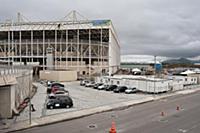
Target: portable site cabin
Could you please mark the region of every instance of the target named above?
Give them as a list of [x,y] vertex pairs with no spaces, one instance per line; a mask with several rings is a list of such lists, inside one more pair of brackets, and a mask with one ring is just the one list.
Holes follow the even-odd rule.
[[119,83],[115,85],[121,85],[129,87],[134,87],[143,92],[152,93],[157,93],[166,92],[170,90],[170,83],[173,81],[166,79],[151,78],[144,76],[137,76],[130,75],[126,75],[119,77],[118,75],[118,78],[114,77],[116,78],[111,78],[111,82],[115,83],[117,82]]
[[115,75],[117,76],[110,77],[110,80],[111,84],[119,85],[120,86],[135,87],[137,86],[137,81],[135,79],[143,78],[145,76],[141,76],[127,75]]
[[182,90],[184,86],[183,85],[184,81],[180,79],[171,79],[172,81],[170,84],[170,89],[173,91]]
[[110,84],[115,85],[121,86],[124,85],[124,79],[120,77],[110,77]]
[[150,78],[145,78],[147,79],[138,80],[138,89],[141,91],[149,93],[157,93],[166,92],[170,90],[170,84],[171,80],[166,79]]
[[194,76],[170,76],[170,78],[180,80],[182,80],[184,86],[190,85],[194,85],[198,83],[198,78]]
[[108,76],[101,76],[103,77],[98,77],[96,78],[96,82],[99,83],[110,84],[110,77]]

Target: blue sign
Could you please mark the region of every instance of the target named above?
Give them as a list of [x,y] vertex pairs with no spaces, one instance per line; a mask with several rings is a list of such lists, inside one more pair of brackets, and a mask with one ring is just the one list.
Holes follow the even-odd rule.
[[94,26],[105,25],[109,25],[110,24],[110,20],[93,20],[92,23]]
[[156,70],[157,71],[161,71],[162,69],[162,64],[155,64],[154,67]]

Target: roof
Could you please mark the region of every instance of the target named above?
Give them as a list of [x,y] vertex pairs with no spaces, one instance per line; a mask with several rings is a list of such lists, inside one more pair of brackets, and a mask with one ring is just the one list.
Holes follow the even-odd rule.
[[110,28],[111,24],[111,20],[107,20],[108,19],[104,20],[89,20],[71,21],[52,21],[34,22],[17,22],[11,23],[13,22],[0,23],[0,31],[6,31],[11,30],[15,31],[24,30],[53,30],[57,29],[58,30],[75,29],[85,29],[92,28],[90,29],[101,28]]
[[186,70],[186,71],[179,73],[182,75],[186,75],[195,74],[195,72],[190,70]]
[[137,68],[135,68],[131,70],[133,71],[131,72],[141,72],[141,70]]

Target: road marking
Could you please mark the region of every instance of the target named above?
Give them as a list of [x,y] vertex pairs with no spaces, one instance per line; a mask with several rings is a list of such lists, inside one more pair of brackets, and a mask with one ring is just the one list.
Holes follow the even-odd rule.
[[178,129],[179,132],[186,133],[188,131],[183,129]]

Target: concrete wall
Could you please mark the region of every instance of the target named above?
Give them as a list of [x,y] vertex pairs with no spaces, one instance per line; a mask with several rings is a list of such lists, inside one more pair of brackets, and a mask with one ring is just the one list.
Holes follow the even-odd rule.
[[9,118],[12,117],[13,113],[13,110],[17,111],[17,109],[22,102],[23,102],[25,98],[29,97],[29,95],[32,90],[32,71],[30,70],[17,70],[15,74],[14,70],[12,73],[5,72],[5,69],[4,71],[4,75],[1,75],[0,78],[4,80],[0,80],[0,111],[1,117],[5,118]]
[[40,71],[40,79],[46,80],[57,81],[73,81],[77,80],[77,72],[75,71],[52,71],[54,70],[50,71],[46,70],[44,71]]
[[29,96],[32,91],[32,72],[30,75],[30,72],[26,71],[25,71],[21,73],[16,76],[17,83],[18,84],[14,85],[15,89],[15,103],[14,101],[15,107],[17,107],[21,104],[19,103],[22,103],[25,98],[29,97]]
[[11,92],[10,94],[11,88],[11,86],[2,86],[0,89],[0,108],[1,106],[0,111],[0,117],[4,118],[11,117],[12,113],[11,106],[11,96],[10,98],[11,94],[10,96]]

